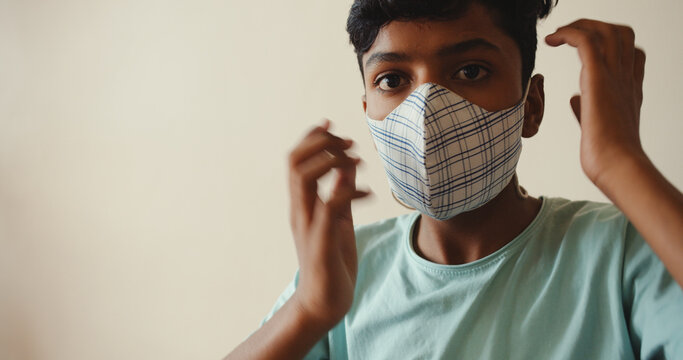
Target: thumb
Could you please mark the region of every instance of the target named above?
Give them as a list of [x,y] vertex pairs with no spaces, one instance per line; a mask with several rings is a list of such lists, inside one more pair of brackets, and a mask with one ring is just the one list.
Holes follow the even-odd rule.
[[581,122],[581,99],[580,95],[574,95],[570,100],[570,104],[574,113],[574,114],[580,124]]

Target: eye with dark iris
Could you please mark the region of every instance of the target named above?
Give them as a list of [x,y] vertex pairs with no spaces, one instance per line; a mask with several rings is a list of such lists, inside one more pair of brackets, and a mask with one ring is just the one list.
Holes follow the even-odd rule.
[[383,90],[389,90],[394,89],[398,87],[402,84],[402,77],[397,74],[387,74],[379,79],[378,84],[380,89]]
[[454,78],[460,80],[478,80],[482,79],[488,75],[488,70],[480,65],[474,64],[470,64],[460,68],[455,75]]
[[480,73],[481,68],[477,65],[468,65],[461,69],[463,74],[467,79],[474,79],[478,77]]

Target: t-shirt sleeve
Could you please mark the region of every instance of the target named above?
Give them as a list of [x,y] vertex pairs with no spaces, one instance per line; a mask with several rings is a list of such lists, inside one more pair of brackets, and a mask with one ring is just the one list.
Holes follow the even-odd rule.
[[[293,281],[289,283],[285,289],[277,299],[274,305],[270,311],[261,322],[259,326],[262,326],[283,306],[294,293],[295,290],[298,283],[298,278],[299,274],[297,270]],[[318,341],[304,358],[304,360],[313,360],[328,359],[330,358],[329,351],[329,343],[328,336],[324,336],[321,340]]]
[[624,252],[623,291],[624,309],[634,353],[642,359],[683,359],[683,292],[659,259],[649,246],[629,222],[626,229],[626,235]]

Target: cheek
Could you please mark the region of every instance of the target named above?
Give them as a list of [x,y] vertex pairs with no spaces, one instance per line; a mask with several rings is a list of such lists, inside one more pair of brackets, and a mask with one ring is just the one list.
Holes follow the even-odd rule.
[[482,89],[469,89],[460,93],[462,97],[488,111],[493,112],[507,109],[514,106],[519,103],[523,94],[520,84],[522,80],[509,79],[500,78],[490,84]]
[[369,117],[374,120],[382,120],[390,114],[404,99],[400,98],[393,97],[389,99],[382,96],[372,95],[367,95],[367,106],[366,110]]

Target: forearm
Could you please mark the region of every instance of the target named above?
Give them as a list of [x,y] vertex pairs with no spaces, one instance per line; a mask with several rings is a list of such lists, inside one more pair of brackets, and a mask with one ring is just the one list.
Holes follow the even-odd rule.
[[291,297],[266,323],[229,354],[224,360],[253,359],[302,359],[319,340],[329,331],[330,327],[318,324],[307,317],[297,306]]
[[610,170],[595,183],[614,203],[626,216],[648,243],[680,286],[683,287],[683,194],[664,178],[664,177],[644,154],[642,156],[630,157],[610,166]]

